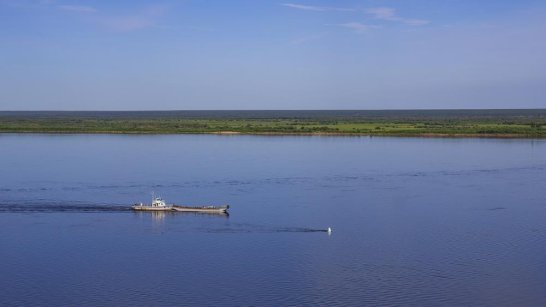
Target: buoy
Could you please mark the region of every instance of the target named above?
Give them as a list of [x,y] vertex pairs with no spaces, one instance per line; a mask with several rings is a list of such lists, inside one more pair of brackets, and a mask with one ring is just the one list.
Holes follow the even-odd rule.
[[330,227],[328,227],[327,232],[329,234],[333,233],[332,232],[332,228]]

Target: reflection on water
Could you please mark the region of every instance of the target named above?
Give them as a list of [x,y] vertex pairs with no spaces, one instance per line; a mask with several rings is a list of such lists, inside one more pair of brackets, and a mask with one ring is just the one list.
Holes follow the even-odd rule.
[[217,212],[181,212],[159,211],[153,211],[143,212],[139,211],[133,213],[142,217],[151,216],[152,221],[157,224],[163,224],[167,216],[174,221],[183,221],[183,219],[194,216],[200,217],[223,218],[229,218],[229,214],[227,212],[223,213]]
[[[0,135],[0,173],[10,176],[0,176],[0,234],[0,267],[0,305],[197,305],[456,305],[546,306],[546,248],[546,141],[442,139],[219,136]],[[129,205],[147,199],[150,189],[183,203],[231,203],[230,215],[177,212],[132,212]],[[333,236],[327,236],[327,227],[335,228]],[[141,148],[162,148],[152,152]]]
[[152,216],[152,221],[154,221],[156,223],[162,223],[164,221],[166,213],[164,212],[158,211],[160,212],[150,212]]

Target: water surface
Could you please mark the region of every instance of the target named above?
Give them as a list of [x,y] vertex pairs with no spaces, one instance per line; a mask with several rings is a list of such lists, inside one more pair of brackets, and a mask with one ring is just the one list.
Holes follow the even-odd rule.
[[[371,305],[546,305],[546,142],[532,140],[327,137],[177,135],[165,136],[79,135],[0,135],[0,301],[0,305]],[[134,213],[127,209],[131,203],[148,201],[152,190],[171,201],[187,204],[231,204],[230,215],[170,214]],[[329,226],[335,229],[331,236],[322,231]]]

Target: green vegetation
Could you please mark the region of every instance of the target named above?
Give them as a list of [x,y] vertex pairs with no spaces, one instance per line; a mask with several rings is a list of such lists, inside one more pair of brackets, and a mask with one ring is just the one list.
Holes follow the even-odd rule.
[[137,112],[0,112],[0,132],[5,133],[110,133],[133,134],[165,134],[210,133],[275,134],[328,134],[351,135],[401,136],[496,137],[525,137],[542,138],[546,137],[546,110],[408,110],[406,111],[169,111]]

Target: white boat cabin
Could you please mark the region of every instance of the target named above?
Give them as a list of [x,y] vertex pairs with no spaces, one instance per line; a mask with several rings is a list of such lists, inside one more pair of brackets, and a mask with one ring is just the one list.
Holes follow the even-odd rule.
[[152,201],[151,206],[153,207],[162,208],[167,207],[165,201],[159,197],[156,197],[152,199]]

